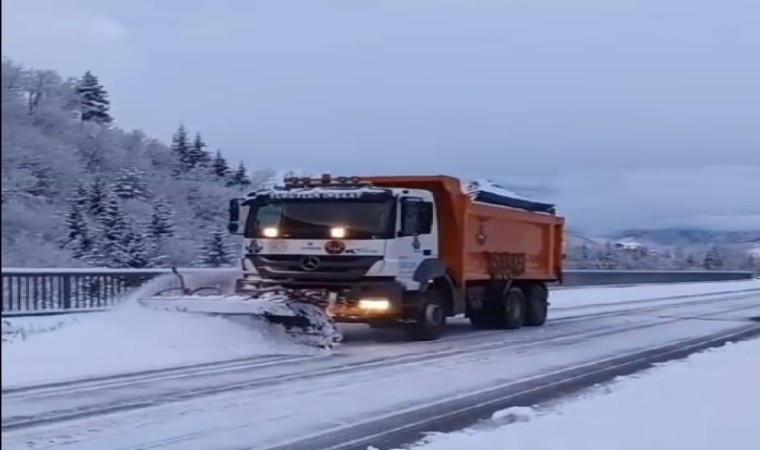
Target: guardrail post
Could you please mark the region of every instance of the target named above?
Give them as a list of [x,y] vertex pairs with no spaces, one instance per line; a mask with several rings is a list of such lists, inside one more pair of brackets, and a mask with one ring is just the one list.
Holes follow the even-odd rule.
[[71,309],[71,300],[72,300],[71,296],[72,292],[71,287],[71,275],[67,274],[61,275],[63,279],[62,299],[62,309]]

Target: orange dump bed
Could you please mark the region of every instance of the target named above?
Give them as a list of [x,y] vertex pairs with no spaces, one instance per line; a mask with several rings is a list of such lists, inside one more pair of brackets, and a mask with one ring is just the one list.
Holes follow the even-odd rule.
[[494,277],[511,277],[519,279],[554,281],[561,278],[563,251],[564,219],[551,213],[535,212],[475,201],[464,193],[460,179],[444,176],[400,176],[396,177],[367,177],[363,179],[378,186],[428,190],[434,194],[439,216],[440,241],[439,246],[441,256],[451,269],[456,280],[461,286],[468,281],[488,279]]

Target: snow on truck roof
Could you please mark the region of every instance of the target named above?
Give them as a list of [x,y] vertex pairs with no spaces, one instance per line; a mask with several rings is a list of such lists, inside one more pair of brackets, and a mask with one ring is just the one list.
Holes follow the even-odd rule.
[[462,181],[462,191],[474,201],[521,209],[534,212],[555,213],[555,205],[537,201],[526,198],[490,180],[473,180],[468,182]]
[[[449,177],[445,177],[459,182],[463,193],[473,201],[529,211],[553,214],[556,212],[555,205],[530,199],[516,193],[492,180],[483,179],[463,180]],[[283,178],[282,183],[276,183],[265,186],[254,192],[249,193],[247,197],[262,196],[270,196],[280,198],[326,198],[337,197],[336,187],[347,187],[347,184],[337,186],[333,185],[334,181],[345,177],[339,177],[335,179],[327,175],[323,175],[329,178],[325,181],[311,177],[300,177],[290,178],[306,184],[297,187]],[[366,195],[385,191],[371,185],[379,179],[393,179],[396,177],[368,177],[363,180],[369,180],[369,184],[361,184],[362,193]],[[399,178],[409,180],[443,177],[408,176]],[[356,179],[361,177],[352,177]]]

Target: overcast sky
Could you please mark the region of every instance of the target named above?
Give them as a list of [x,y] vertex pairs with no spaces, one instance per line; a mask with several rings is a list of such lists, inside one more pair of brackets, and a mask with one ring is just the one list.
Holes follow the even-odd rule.
[[90,68],[109,89],[118,124],[167,139],[180,121],[204,134],[212,147],[219,147],[233,160],[243,159],[252,167],[266,166],[324,170],[344,174],[399,173],[442,173],[471,178],[492,178],[538,189],[558,204],[572,226],[594,232],[623,227],[697,225],[731,228],[760,228],[760,3],[755,0],[511,0],[346,0],[342,1],[238,0],[3,0],[2,28],[3,54],[28,65],[76,76]]

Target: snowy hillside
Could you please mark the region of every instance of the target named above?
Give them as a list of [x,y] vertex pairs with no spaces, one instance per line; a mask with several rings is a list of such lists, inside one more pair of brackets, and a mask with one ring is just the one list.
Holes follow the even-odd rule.
[[2,65],[2,266],[79,266],[144,267],[174,263],[182,265],[224,265],[226,249],[235,248],[226,233],[224,220],[228,199],[269,177],[272,171],[260,170],[250,174],[242,164],[229,164],[219,151],[211,151],[200,133],[191,132],[180,126],[168,145],[137,131],[124,131],[115,126],[119,118],[111,117],[107,89],[89,72],[79,79],[64,79],[52,71],[26,69],[6,59]]
[[760,256],[756,249],[760,248],[756,244],[740,243],[727,243],[721,240],[711,241],[704,243],[691,243],[673,242],[663,243],[646,240],[642,232],[637,237],[621,235],[614,235],[610,237],[589,237],[571,229],[566,235],[567,267],[571,269],[612,269],[635,270],[661,269],[728,270],[746,270],[760,272]]

